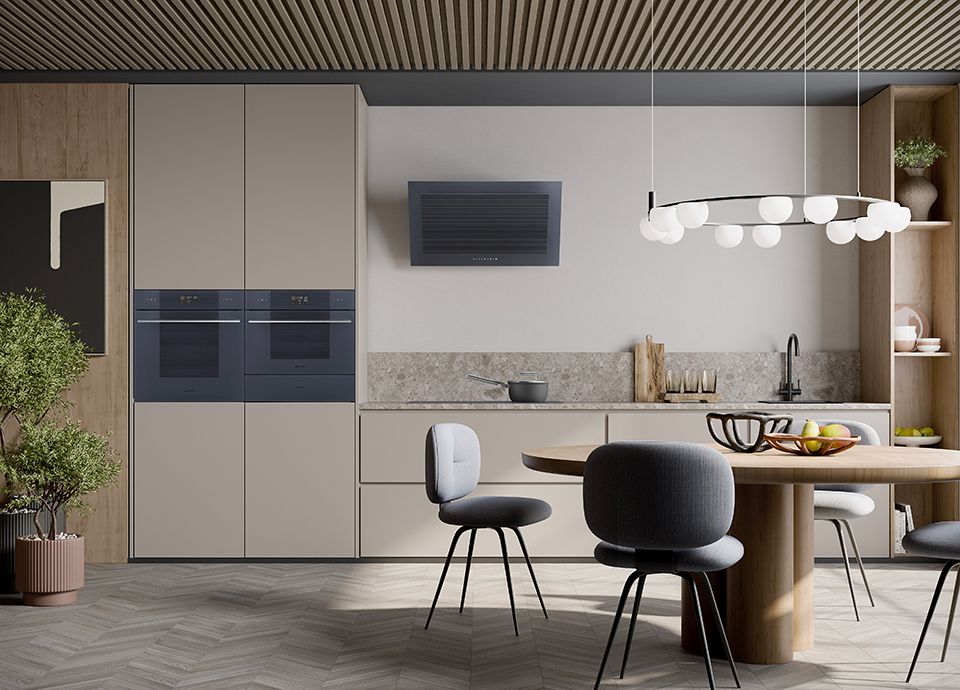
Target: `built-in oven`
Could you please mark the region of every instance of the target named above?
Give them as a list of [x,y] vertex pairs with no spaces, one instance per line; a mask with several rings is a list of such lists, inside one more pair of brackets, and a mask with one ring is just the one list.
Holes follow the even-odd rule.
[[139,402],[216,401],[244,401],[243,352],[243,292],[227,290],[180,291],[176,290],[136,290],[134,294],[134,399]]
[[252,290],[245,293],[245,388],[247,400],[264,402],[301,401],[325,402],[330,401],[355,401],[355,297],[353,291],[325,290],[291,291],[262,291]]

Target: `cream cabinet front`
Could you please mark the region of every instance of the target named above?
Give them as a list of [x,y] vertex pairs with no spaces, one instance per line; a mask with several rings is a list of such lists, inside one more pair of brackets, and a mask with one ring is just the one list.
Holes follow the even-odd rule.
[[[706,428],[705,413],[701,410],[658,410],[638,412],[611,412],[608,418],[609,440],[679,440],[702,443],[713,442]],[[866,492],[877,505],[872,514],[851,522],[863,557],[888,557],[890,548],[890,485],[875,485]],[[796,419],[832,420],[843,419],[865,423],[876,429],[883,444],[889,443],[889,412],[885,410],[827,410],[802,408],[788,411]],[[840,557],[839,541],[833,524],[823,521],[815,521],[815,556],[819,558],[828,557]]]
[[133,556],[137,558],[238,558],[244,556],[244,403],[135,403],[134,409],[133,502]]
[[219,85],[149,84],[133,86],[132,162],[134,283],[135,289],[244,289],[244,85]]
[[246,408],[245,447],[245,555],[249,558],[347,558],[355,556],[355,415],[353,403],[247,403]]

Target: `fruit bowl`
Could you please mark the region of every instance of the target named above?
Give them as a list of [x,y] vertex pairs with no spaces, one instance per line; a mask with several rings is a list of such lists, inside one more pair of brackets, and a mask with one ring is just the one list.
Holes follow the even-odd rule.
[[942,439],[942,435],[935,435],[931,436],[894,436],[894,445],[905,446],[930,446],[939,443]]
[[[803,436],[794,434],[776,433],[764,434],[764,439],[777,450],[797,455],[816,456],[822,456],[833,455],[844,451],[854,446],[861,440],[861,436],[839,437],[811,436]],[[816,450],[812,450],[807,446],[809,442],[819,442],[820,446]]]

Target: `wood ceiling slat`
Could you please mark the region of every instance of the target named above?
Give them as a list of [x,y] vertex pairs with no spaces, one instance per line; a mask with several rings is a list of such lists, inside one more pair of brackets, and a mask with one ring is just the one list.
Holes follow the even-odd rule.
[[[118,70],[645,70],[650,67],[648,15],[652,1],[656,3],[657,70],[795,70],[803,67],[803,0],[367,0],[0,0],[0,25],[15,42],[2,53],[4,61],[21,69]],[[808,47],[805,64],[812,71],[856,68],[856,7],[860,4],[861,69],[877,70],[960,70],[960,0],[808,0]]]
[[422,57],[424,68],[428,70],[436,70],[435,48],[435,40],[432,31],[433,26],[430,20],[428,6],[425,1],[415,2],[416,14],[416,20],[422,48]]
[[[36,22],[34,17],[24,13],[21,7],[12,5],[6,22],[0,25],[18,29],[13,32],[22,46],[21,40],[28,40],[29,50],[25,53],[27,64],[34,60],[39,64],[43,64],[46,69],[80,69],[84,60],[63,32],[51,22]],[[46,39],[40,41],[42,35]]]

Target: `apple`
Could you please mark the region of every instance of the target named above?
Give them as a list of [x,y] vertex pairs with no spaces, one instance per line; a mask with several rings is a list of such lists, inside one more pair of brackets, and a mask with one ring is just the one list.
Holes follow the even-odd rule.
[[[820,436],[820,428],[816,421],[806,419],[800,435],[803,437],[815,437]],[[808,451],[813,452],[819,451],[822,445],[822,441],[805,441],[805,445]]]
[[839,438],[847,438],[852,436],[851,431],[845,426],[841,424],[836,423],[830,424],[820,428],[820,436],[824,437]]

